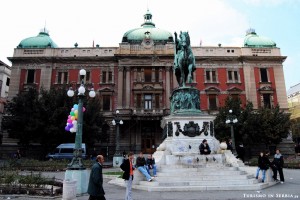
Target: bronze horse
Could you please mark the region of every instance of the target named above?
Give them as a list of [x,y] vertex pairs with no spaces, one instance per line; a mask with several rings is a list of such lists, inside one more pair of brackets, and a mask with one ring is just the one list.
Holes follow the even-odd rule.
[[188,84],[193,82],[193,73],[195,70],[195,60],[190,44],[190,38],[188,32],[180,32],[180,37],[179,35],[180,41],[177,37],[177,33],[176,32],[174,33],[175,37],[175,50],[174,55],[175,53],[174,60],[174,69],[177,81],[179,85],[179,87],[185,87],[185,84],[188,80]]

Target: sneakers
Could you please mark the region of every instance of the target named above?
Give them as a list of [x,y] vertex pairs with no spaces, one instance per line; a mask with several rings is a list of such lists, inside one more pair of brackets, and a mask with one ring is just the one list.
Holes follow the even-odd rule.
[[256,178],[257,179],[258,179],[257,175]]
[[264,180],[262,180],[262,183],[264,183]]
[[279,183],[283,184],[285,182],[282,181]]
[[148,182],[151,182],[152,181],[151,177],[149,180],[148,178]]

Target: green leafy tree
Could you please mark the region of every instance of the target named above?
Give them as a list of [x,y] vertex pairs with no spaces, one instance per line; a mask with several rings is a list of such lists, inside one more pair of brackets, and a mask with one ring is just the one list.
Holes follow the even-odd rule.
[[271,144],[277,144],[281,142],[282,138],[286,138],[289,131],[290,125],[290,115],[281,110],[279,106],[270,109],[268,108],[261,108],[257,110],[253,110],[253,105],[250,101],[246,103],[245,108],[242,108],[239,100],[235,99],[227,98],[224,107],[219,108],[219,113],[215,120],[215,132],[218,139],[230,138],[230,128],[225,122],[228,115],[228,110],[233,109],[233,114],[237,117],[238,121],[234,126],[234,130],[236,142],[237,143],[241,142],[245,144],[263,143],[267,146]]
[[43,124],[36,119],[40,119],[39,111],[40,107],[38,99],[38,94],[36,90],[31,88],[27,91],[19,94],[10,101],[6,107],[6,112],[11,115],[3,121],[3,128],[7,129],[10,137],[17,138],[19,139],[21,145],[25,146],[29,145],[30,141],[35,141],[36,137],[42,129]]
[[[31,89],[27,92],[21,93],[15,97],[8,103],[6,111],[10,116],[3,121],[3,127],[9,132],[10,136],[19,139],[21,145],[25,146],[33,142],[39,143],[43,145],[45,153],[52,149],[59,144],[67,142],[71,143],[75,141],[75,133],[66,132],[65,128],[68,116],[74,104],[78,102],[77,95],[72,98],[67,96],[66,87],[62,87],[60,88],[52,88],[48,90],[41,89],[39,94],[35,89]],[[83,125],[83,142],[85,142],[91,147],[97,139],[97,137],[101,137],[101,133],[102,117],[100,113],[100,100],[98,96],[93,99],[91,98],[84,98],[84,107],[86,107],[86,111],[84,112]]]
[[225,123],[227,118],[229,114],[229,110],[232,110],[232,114],[235,115],[238,120],[238,122],[233,126],[235,134],[237,135],[238,131],[239,132],[241,124],[240,119],[240,114],[242,110],[241,106],[241,101],[239,98],[235,98],[227,97],[225,101],[225,103],[224,107],[220,107],[219,110],[219,112],[215,119],[214,124],[216,138],[220,140],[226,140],[230,138],[231,136],[230,126]]

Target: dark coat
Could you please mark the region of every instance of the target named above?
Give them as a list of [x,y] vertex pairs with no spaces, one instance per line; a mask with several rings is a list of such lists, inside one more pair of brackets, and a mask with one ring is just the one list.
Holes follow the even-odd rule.
[[147,158],[146,162],[147,166],[151,169],[153,168],[153,165],[155,165],[155,159],[153,158],[149,159]]
[[259,156],[258,159],[258,167],[263,170],[267,170],[271,164],[271,163],[267,157],[265,156]]
[[99,163],[95,163],[92,167],[89,180],[88,189],[88,194],[92,195],[93,196],[104,196],[105,194],[103,187],[103,180],[102,167]]
[[[124,159],[123,163],[120,165],[120,167],[124,172],[122,176],[123,179],[128,180],[129,180],[130,174],[130,164],[129,159]],[[132,170],[134,170],[134,168],[132,165]],[[133,177],[132,175],[132,179],[133,181]]]
[[275,154],[274,157],[274,159],[272,163],[276,168],[283,168],[284,162],[283,157],[280,153],[279,155]]
[[[211,152],[210,148],[208,144],[204,145],[204,143],[201,143],[199,147],[200,153],[201,154],[210,154]],[[206,149],[208,151],[203,151]]]
[[137,157],[136,162],[136,166],[138,167],[146,165],[146,161],[144,157]]

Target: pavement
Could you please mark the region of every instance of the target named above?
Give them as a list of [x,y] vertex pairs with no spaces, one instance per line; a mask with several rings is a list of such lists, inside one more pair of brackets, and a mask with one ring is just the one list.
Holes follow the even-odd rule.
[[[252,199],[285,199],[289,200],[294,199],[300,199],[300,169],[284,169],[285,182],[282,184],[279,183],[271,187],[262,190],[256,191],[203,191],[181,192],[151,192],[133,189],[132,192],[134,200],[203,200],[229,200]],[[114,185],[108,184],[108,181],[111,180],[104,175],[104,184],[103,186],[106,194],[105,196],[107,200],[125,200],[125,192],[126,188]],[[52,197],[39,197],[23,195],[0,195],[0,199],[32,200],[43,199],[62,199],[62,196]],[[55,176],[57,179],[64,179],[64,172],[43,172],[42,174],[45,176],[51,177]],[[81,196],[77,196],[77,200],[88,200],[89,197],[88,194],[84,194]],[[119,169],[112,168],[108,168],[103,171],[118,171]]]

